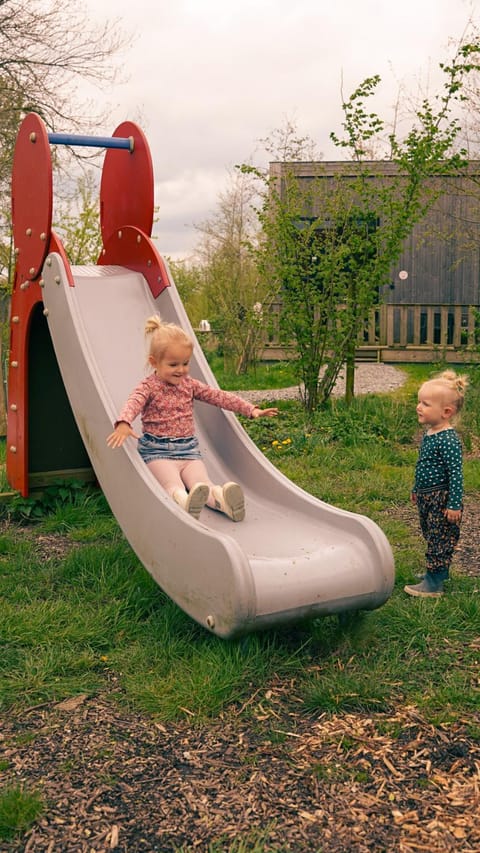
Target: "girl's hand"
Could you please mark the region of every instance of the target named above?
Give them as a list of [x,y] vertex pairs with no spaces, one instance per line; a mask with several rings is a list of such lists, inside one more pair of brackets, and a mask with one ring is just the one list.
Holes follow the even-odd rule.
[[273,417],[279,415],[279,410],[277,407],[273,407],[262,409],[256,406],[255,407],[252,412],[252,418],[267,417]]
[[135,433],[128,423],[124,422],[120,422],[115,429],[107,438],[107,445],[113,449],[121,447],[125,440],[130,437],[137,439],[141,437]]
[[417,503],[417,496],[415,492],[412,492],[411,495],[411,500],[412,504],[416,505]]
[[444,512],[445,517],[450,523],[454,523],[459,524],[461,520],[462,516],[462,509],[455,510],[447,508]]

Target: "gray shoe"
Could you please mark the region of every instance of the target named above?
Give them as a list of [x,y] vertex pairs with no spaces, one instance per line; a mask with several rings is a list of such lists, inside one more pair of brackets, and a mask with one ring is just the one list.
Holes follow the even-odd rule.
[[420,584],[412,585],[406,585],[403,590],[408,594],[415,597],[439,597],[444,594],[443,583],[443,578],[431,574],[427,572]]

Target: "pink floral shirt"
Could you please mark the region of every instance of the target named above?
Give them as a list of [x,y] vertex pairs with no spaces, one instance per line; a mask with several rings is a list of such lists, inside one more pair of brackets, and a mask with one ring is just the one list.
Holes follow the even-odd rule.
[[159,379],[155,373],[147,377],[133,390],[121,411],[115,425],[123,421],[131,426],[136,417],[141,414],[142,428],[144,432],[159,436],[181,438],[195,435],[193,404],[194,399],[250,417],[255,406],[233,393],[214,388],[189,376],[185,377],[178,386]]

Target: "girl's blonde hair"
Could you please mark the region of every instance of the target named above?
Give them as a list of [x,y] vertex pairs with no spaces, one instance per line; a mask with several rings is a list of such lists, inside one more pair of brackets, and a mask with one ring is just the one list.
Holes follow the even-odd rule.
[[159,314],[149,317],[146,322],[144,331],[148,342],[148,355],[158,361],[162,359],[170,344],[180,344],[191,350],[193,349],[193,341],[184,331],[180,326],[172,323],[163,322]]
[[467,375],[459,375],[453,370],[447,370],[424,383],[424,385],[434,385],[443,390],[448,404],[454,406],[456,414],[463,408],[465,392],[469,382]]

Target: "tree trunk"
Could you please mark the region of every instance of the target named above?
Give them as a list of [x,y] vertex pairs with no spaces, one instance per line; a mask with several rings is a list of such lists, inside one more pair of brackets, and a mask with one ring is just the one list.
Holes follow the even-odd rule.
[[[6,436],[7,427],[6,414],[6,408],[5,387],[3,379],[3,369],[1,373],[0,400],[0,437]],[[0,340],[0,358],[2,361],[3,366],[3,356],[2,352],[1,339]]]
[[347,354],[346,367],[345,392],[345,400],[347,405],[351,404],[354,398],[355,369],[355,350],[354,348]]
[[4,381],[7,377],[4,373],[6,366],[5,362],[7,357],[7,352],[4,343],[7,339],[8,326],[9,306],[10,298],[8,294],[0,291],[0,437],[5,436],[7,430],[6,407],[6,387]]

